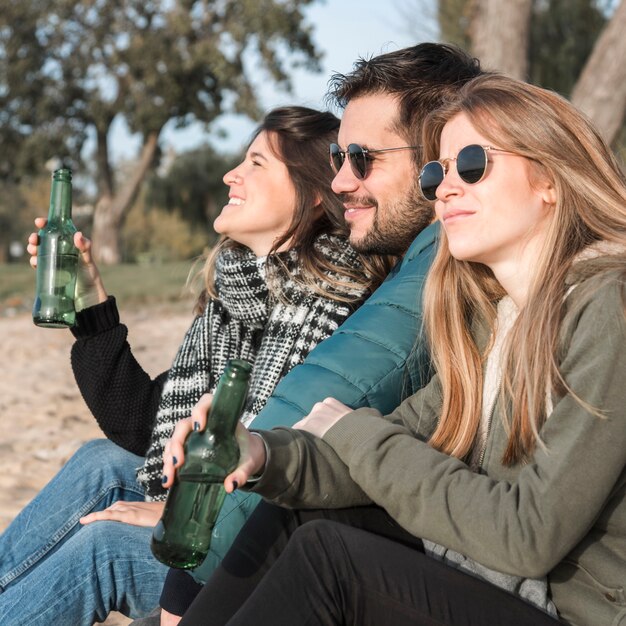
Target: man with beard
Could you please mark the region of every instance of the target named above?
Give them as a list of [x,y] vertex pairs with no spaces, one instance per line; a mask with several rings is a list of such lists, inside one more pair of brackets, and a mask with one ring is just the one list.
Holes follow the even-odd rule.
[[[354,408],[369,406],[387,413],[429,380],[429,362],[422,345],[413,345],[421,324],[421,288],[434,253],[439,225],[433,223],[433,208],[420,197],[417,177],[422,158],[419,143],[422,120],[463,84],[481,73],[479,62],[457,48],[439,44],[422,44],[357,62],[350,74],[331,77],[329,98],[344,109],[338,141],[330,147],[330,162],[336,173],[332,189],[342,197],[352,246],[360,252],[393,255],[400,259],[390,275],[369,299],[331,336],[311,352],[305,361],[282,380],[253,424],[253,429],[268,429],[278,425],[292,425],[310,412],[313,404],[331,396]],[[227,496],[215,528],[211,551],[202,566],[193,572],[196,583],[182,570],[170,570],[161,599],[163,612],[161,624],[175,624],[225,554],[241,526],[260,499],[256,495],[237,491]],[[164,472],[170,485],[174,474],[173,456],[182,464],[182,443],[196,420],[204,427],[204,414],[199,417],[180,422],[164,456]]]
[[390,411],[429,380],[429,361],[421,346],[413,344],[421,323],[421,288],[434,252],[439,226],[434,220],[433,206],[422,198],[417,182],[422,159],[419,144],[422,123],[427,114],[456,92],[461,85],[482,73],[479,62],[454,46],[425,43],[357,62],[350,74],[331,77],[328,99],[344,109],[338,136],[339,145],[330,147],[330,162],[336,173],[332,186],[343,202],[352,246],[362,253],[391,254],[400,259],[388,277],[367,301],[329,338],[318,345],[305,360],[281,381],[254,423],[254,429],[267,429],[279,424],[294,423],[309,413],[314,403],[326,397],[335,397],[354,408],[368,406]]

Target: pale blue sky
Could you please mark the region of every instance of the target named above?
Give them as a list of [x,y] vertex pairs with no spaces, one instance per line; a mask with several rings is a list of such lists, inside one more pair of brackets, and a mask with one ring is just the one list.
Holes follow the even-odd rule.
[[[260,87],[261,104],[267,109],[286,104],[299,104],[316,108],[325,108],[324,99],[328,79],[333,72],[348,72],[359,55],[366,57],[433,39],[437,35],[432,26],[432,17],[427,15],[413,21],[406,15],[407,7],[415,7],[418,3],[414,0],[328,0],[311,6],[307,13],[309,20],[314,26],[314,39],[320,50],[326,52],[322,62],[323,70],[319,75],[301,71],[293,74],[294,91],[292,95],[286,94],[267,84]],[[198,124],[176,132],[167,126],[162,136],[163,147],[173,146],[178,152],[192,148],[208,140],[223,151],[234,151],[246,144],[255,124],[242,117],[224,116],[214,127],[228,130],[228,139],[209,137]],[[113,159],[133,157],[137,153],[138,143],[137,138],[129,137],[122,125],[116,125],[111,142]],[[427,7],[428,1],[424,0],[423,5]]]

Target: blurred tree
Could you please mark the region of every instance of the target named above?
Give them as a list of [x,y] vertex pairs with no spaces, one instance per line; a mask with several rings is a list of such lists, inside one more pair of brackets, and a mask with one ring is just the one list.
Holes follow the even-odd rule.
[[439,0],[437,16],[442,40],[457,45],[464,49],[469,50],[471,46],[470,31],[470,20],[472,4],[469,0]]
[[[14,180],[0,179],[0,264],[8,261],[27,262],[25,251],[28,235],[35,230],[34,218],[40,216],[47,217],[49,204],[51,184],[51,179],[49,175],[44,175],[40,172],[37,176],[24,177],[19,183]],[[86,203],[86,195],[79,184],[73,184],[73,221],[79,229],[84,229],[89,222],[88,212],[90,208]],[[17,249],[22,248],[22,256],[9,253],[13,246]]]
[[[462,0],[434,0],[441,39],[461,46],[479,58],[486,69],[495,69],[557,91],[567,97],[590,117],[609,142],[618,143],[626,111],[626,0]],[[423,13],[433,0],[414,0],[411,7],[403,5],[401,16],[417,11]]]
[[536,84],[546,86],[569,98],[574,86],[607,20],[601,6],[596,2],[588,0],[552,0],[537,4],[533,13],[533,25],[531,30],[528,48],[529,68],[529,80]]
[[471,0],[470,10],[469,31],[472,53],[480,59],[486,69],[496,69],[506,74],[522,80],[527,79],[528,69],[528,57],[527,53],[533,0],[508,0],[505,4],[499,0]]
[[[0,263],[5,263],[10,260],[10,247],[13,242],[19,242],[24,230],[23,226],[29,220],[28,211],[24,206],[24,202],[20,190],[14,181],[5,181],[0,184]],[[21,241],[24,245],[26,241]]]
[[211,224],[228,200],[228,189],[222,179],[224,174],[235,166],[240,160],[239,156],[220,155],[209,144],[181,154],[174,159],[166,173],[154,172],[147,181],[145,202],[146,208],[159,207],[171,212],[178,211],[183,218],[191,223],[193,227],[205,233],[205,243],[209,243],[215,238]]
[[581,74],[572,91],[571,100],[592,119],[608,141],[614,143],[623,125],[626,112],[626,33],[626,0],[621,1],[611,19],[598,38],[591,54]]
[[[471,29],[472,49],[488,68],[499,69],[522,79],[536,78],[539,83],[570,96],[572,102],[588,115],[609,143],[615,141],[623,123],[626,110],[626,39],[623,35],[626,29],[626,0],[621,0],[608,21],[604,15],[617,3],[605,0],[516,0],[507,4],[492,0],[470,0],[475,3]],[[517,60],[532,57],[530,50],[543,50],[543,59],[535,65],[537,73],[525,72]],[[511,25],[517,23],[522,36],[515,37],[509,28],[498,27],[499,22]],[[480,24],[485,22],[491,26],[488,31]],[[543,67],[544,62],[554,68],[550,71]],[[489,33],[490,41],[484,40],[485,32]],[[528,36],[528,32],[535,32],[535,37]],[[568,55],[566,49],[577,51]],[[532,16],[533,26],[529,27]]]
[[[301,10],[316,0],[102,0],[3,0],[0,6],[0,138],[4,149],[0,159],[0,178],[18,179],[39,169],[50,157],[78,161],[88,133],[96,139],[95,163],[98,199],[93,220],[94,249],[101,264],[119,261],[119,229],[149,170],[157,164],[159,135],[166,123],[172,120],[181,127],[195,120],[209,124],[224,111],[240,112],[255,118],[260,114],[250,76],[262,72],[284,89],[291,88],[285,61],[292,54],[292,63],[319,72],[319,55]],[[137,165],[118,188],[111,163],[108,143],[111,126],[118,115],[124,118],[130,130],[143,138]]]
[[123,261],[128,262],[137,262],[145,264],[152,264],[180,260],[186,260],[202,254],[209,246],[205,229],[199,230],[193,226],[190,222],[182,217],[179,210],[169,211],[156,207],[147,210],[142,193],[129,212],[122,234],[123,246]]
[[181,260],[200,254],[214,243],[217,237],[212,228],[213,221],[228,200],[228,189],[223,182],[223,175],[240,161],[239,156],[220,155],[209,144],[183,153],[174,157],[166,170],[162,166],[148,176],[141,196],[130,212],[122,232],[124,261]]

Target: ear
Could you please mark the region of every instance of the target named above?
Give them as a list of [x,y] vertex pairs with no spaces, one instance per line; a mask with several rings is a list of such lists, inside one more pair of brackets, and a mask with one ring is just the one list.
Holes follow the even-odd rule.
[[552,206],[556,204],[557,196],[555,187],[551,181],[545,180],[540,189],[540,195],[545,204]]
[[322,206],[322,199],[321,195],[317,192],[315,200],[315,203],[312,208],[313,214],[315,219],[318,219],[324,212],[324,210]]

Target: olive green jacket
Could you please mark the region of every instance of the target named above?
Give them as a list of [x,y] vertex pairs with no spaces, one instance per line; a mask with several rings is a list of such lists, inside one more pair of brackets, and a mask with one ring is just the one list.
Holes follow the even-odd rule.
[[[271,454],[261,479],[250,488],[276,503],[299,508],[337,508],[374,502],[384,508],[409,532],[457,551],[497,571],[530,578],[548,577],[551,594],[562,619],[577,626],[626,626],[626,356],[625,279],[615,272],[602,282],[597,277],[577,284],[565,300],[566,314],[561,330],[559,359],[561,375],[577,396],[602,412],[603,418],[590,413],[570,394],[552,396],[553,410],[541,431],[542,442],[529,463],[506,467],[500,462],[508,439],[501,418],[501,406],[498,402],[487,437],[481,473],[473,473],[463,461],[439,452],[424,443],[435,428],[441,407],[441,387],[437,377],[386,417],[373,409],[361,408],[343,417],[320,439],[304,432],[283,428],[262,432]],[[593,280],[596,288],[591,296],[587,288]]]

